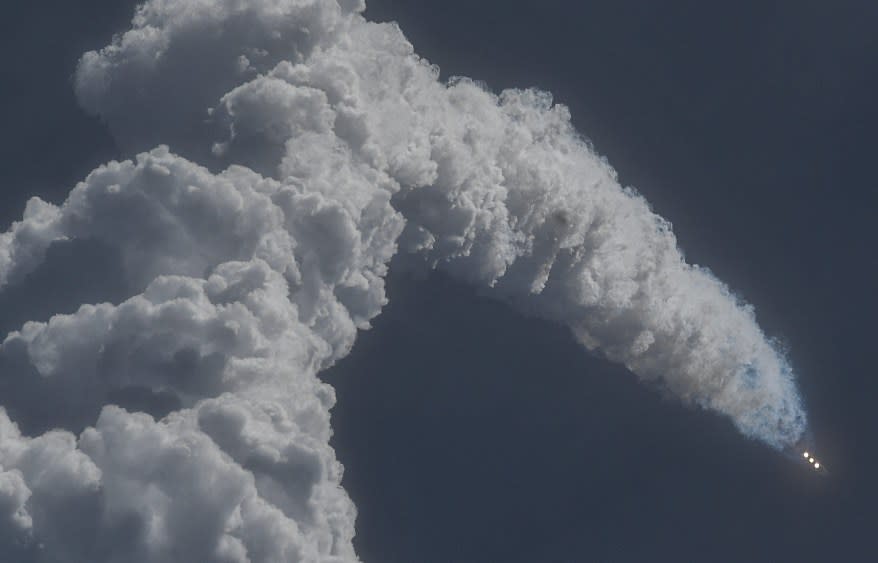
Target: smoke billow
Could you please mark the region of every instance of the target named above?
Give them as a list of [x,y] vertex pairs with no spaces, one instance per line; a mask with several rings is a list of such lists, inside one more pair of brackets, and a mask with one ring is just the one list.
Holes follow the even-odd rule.
[[[633,190],[620,186],[614,172],[571,127],[569,113],[545,92],[512,89],[497,96],[468,79],[439,82],[437,69],[417,56],[396,25],[367,22],[358,0],[150,0],[138,8],[130,29],[103,49],[82,55],[76,75],[76,92],[84,109],[102,118],[125,150],[143,151],[132,161],[110,162],[91,173],[59,206],[32,198],[21,220],[0,236],[0,287],[23,282],[58,240],[96,240],[119,251],[132,295],[121,303],[83,304],[76,312],[22,325],[0,345],[3,401],[9,412],[27,416],[29,404],[63,404],[55,422],[64,429],[25,437],[5,411],[0,416],[0,552],[42,561],[353,561],[354,506],[341,487],[342,470],[328,442],[334,393],[316,374],[346,354],[386,301],[383,280],[393,256],[444,271],[529,314],[567,324],[581,343],[689,403],[724,413],[745,434],[783,449],[804,433],[805,418],[788,364],[755,322],[754,313],[705,269],[685,263],[669,225]],[[133,391],[166,401],[170,413],[161,418],[117,406],[120,394]]]

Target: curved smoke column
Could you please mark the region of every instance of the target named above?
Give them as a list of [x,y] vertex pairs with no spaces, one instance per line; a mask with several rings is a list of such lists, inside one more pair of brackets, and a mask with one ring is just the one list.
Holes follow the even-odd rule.
[[[544,92],[511,90],[497,96],[465,78],[441,84],[437,69],[418,57],[395,25],[366,22],[358,0],[149,0],[137,10],[130,29],[102,50],[83,54],[75,79],[81,106],[102,118],[125,150],[142,151],[134,161],[112,162],[95,170],[58,206],[33,198],[20,221],[0,236],[0,287],[20,283],[40,264],[53,241],[94,239],[119,250],[133,295],[121,303],[84,304],[77,312],[23,325],[0,345],[0,390],[8,410],[26,416],[29,404],[57,405],[57,426],[85,431],[56,430],[27,438],[3,410],[0,418],[0,555],[38,561],[353,561],[354,507],[340,485],[342,469],[328,443],[334,392],[315,375],[344,355],[386,302],[383,281],[391,257],[402,252],[532,314],[567,324],[581,343],[688,402],[726,414],[743,433],[781,449],[799,440],[806,422],[788,363],[756,325],[753,312],[707,271],[685,263],[670,228],[635,191],[620,186],[613,171],[571,127],[569,113]],[[113,405],[118,394],[133,390],[170,401],[172,413],[160,419]]]

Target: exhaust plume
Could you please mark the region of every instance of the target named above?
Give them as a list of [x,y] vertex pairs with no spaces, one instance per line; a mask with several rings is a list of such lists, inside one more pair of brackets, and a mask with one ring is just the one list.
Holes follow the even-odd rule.
[[[443,271],[529,314],[568,325],[580,343],[689,403],[725,414],[744,434],[783,450],[801,438],[807,424],[789,364],[756,323],[753,311],[705,269],[685,263],[670,227],[635,190],[621,187],[613,170],[571,126],[569,112],[543,91],[508,90],[496,95],[466,78],[440,83],[437,69],[419,57],[396,25],[367,22],[358,0],[149,0],[138,8],[129,30],[102,49],[82,55],[74,82],[81,106],[104,120],[122,147],[141,152],[134,160],[108,163],[91,173],[59,206],[33,198],[19,221],[0,237],[0,287],[23,282],[57,240],[92,239],[118,249],[133,294],[122,303],[83,304],[76,312],[26,324],[6,337],[0,348],[4,405],[17,417],[26,417],[31,404],[59,405],[55,429],[35,437],[24,436],[7,412],[0,412],[0,546],[0,553],[41,561],[352,561],[355,508],[341,486],[342,470],[329,443],[334,392],[316,374],[346,354],[386,302],[383,278],[394,255]],[[119,407],[119,395],[135,390],[172,405],[164,418]]]

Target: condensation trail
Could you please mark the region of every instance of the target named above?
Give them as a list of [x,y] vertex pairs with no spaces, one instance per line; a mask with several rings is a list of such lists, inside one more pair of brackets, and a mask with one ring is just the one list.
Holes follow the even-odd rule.
[[[315,375],[346,353],[386,302],[383,279],[391,258],[402,252],[532,314],[566,324],[581,343],[690,403],[725,414],[743,433],[782,450],[804,434],[805,418],[790,366],[755,322],[754,312],[705,269],[685,263],[670,228],[634,190],[621,187],[614,172],[572,128],[568,111],[543,91],[510,89],[497,96],[466,78],[441,83],[436,68],[417,56],[396,25],[366,22],[356,0],[152,0],[140,6],[129,30],[104,49],[83,55],[76,76],[77,95],[84,109],[101,117],[126,150],[151,149],[131,161],[108,163],[75,187],[61,206],[32,199],[21,221],[0,237],[0,286],[19,283],[40,264],[53,241],[93,238],[119,250],[133,295],[122,303],[84,305],[75,313],[24,326],[1,344],[3,404],[24,412],[29,402],[65,405],[63,413],[97,420],[78,436],[64,430],[24,437],[5,413],[0,420],[0,537],[17,556],[54,561],[353,561],[354,506],[340,487],[342,471],[328,442],[334,391]],[[110,405],[119,392],[131,388],[173,399],[175,411],[162,419]],[[74,517],[94,523],[88,533],[71,534],[65,526]]]

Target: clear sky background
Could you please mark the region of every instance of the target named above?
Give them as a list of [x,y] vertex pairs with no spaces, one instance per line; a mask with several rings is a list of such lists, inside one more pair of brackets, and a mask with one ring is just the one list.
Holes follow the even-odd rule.
[[[731,4],[646,1],[566,2],[371,0],[366,16],[378,20],[397,20],[419,53],[441,67],[444,76],[467,75],[493,88],[538,86],[571,108],[575,125],[617,169],[623,184],[636,186],[673,228],[690,262],[707,266],[754,307],[762,328],[786,344],[808,409],[814,441],[832,474],[824,480],[759,443],[742,438],[725,419],[685,408],[641,385],[626,370],[586,354],[561,327],[524,317],[438,275],[419,281],[397,271],[389,279],[390,304],[345,360],[324,375],[338,389],[334,444],[346,469],[344,484],[359,509],[357,551],[366,562],[597,561],[875,561],[877,424],[874,355],[877,268],[875,157],[878,8],[864,2],[742,2]],[[1,100],[0,214],[5,228],[33,193],[57,202],[90,169],[119,154],[102,125],[78,109],[69,80],[81,52],[102,46],[130,20],[133,1],[72,3],[53,0],[8,7],[0,35],[5,56]],[[78,297],[57,296],[62,250],[25,284],[0,296],[0,327],[5,331],[57,311],[55,304],[118,298],[114,261],[92,247],[91,267],[76,273]]]

